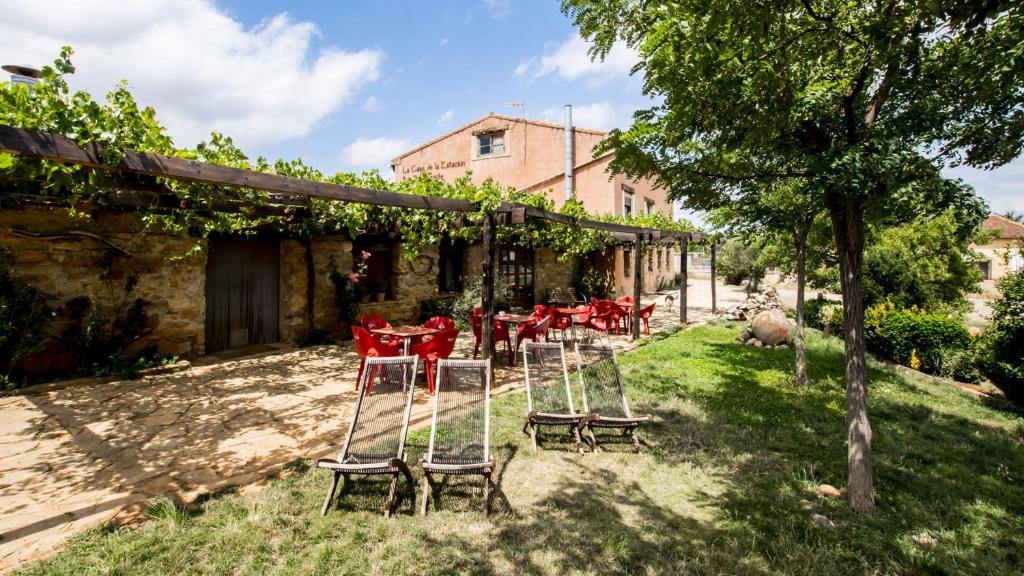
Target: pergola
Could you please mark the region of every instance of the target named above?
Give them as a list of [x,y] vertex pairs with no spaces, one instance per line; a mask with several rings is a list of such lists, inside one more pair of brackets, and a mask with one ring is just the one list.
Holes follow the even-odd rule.
[[[79,144],[68,138],[55,134],[0,125],[0,152],[69,164],[102,169],[113,176],[100,184],[121,191],[111,201],[125,206],[179,208],[182,200],[155,184],[142,181],[139,177],[153,177],[218,186],[258,190],[284,196],[268,206],[256,207],[268,213],[282,214],[303,205],[287,197],[307,197],[388,207],[450,212],[479,213],[480,207],[462,199],[408,194],[309,180],[133,150],[124,151],[123,159],[116,167],[102,161],[102,146],[96,143]],[[642,284],[641,247],[644,242],[679,245],[681,278],[679,312],[682,326],[687,322],[687,242],[703,240],[702,234],[672,230],[653,229],[579,218],[515,203],[502,203],[498,208],[485,214],[483,224],[482,309],[484,314],[481,338],[484,358],[490,358],[493,343],[495,234],[496,225],[520,225],[528,219],[538,219],[608,232],[618,242],[632,245],[634,252],[634,299],[637,303],[632,312],[632,339],[639,339]],[[240,211],[245,202],[226,194],[213,200],[213,211]]]

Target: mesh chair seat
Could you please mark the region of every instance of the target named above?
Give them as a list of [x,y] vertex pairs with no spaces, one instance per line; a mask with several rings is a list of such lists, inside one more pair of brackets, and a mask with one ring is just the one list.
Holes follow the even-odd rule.
[[621,429],[631,437],[635,446],[639,447],[639,441],[633,431],[643,423],[652,420],[650,415],[636,416],[632,414],[622,383],[615,349],[612,346],[576,343],[575,347],[577,363],[577,372],[584,409],[591,416],[585,424],[592,440],[596,444],[592,429],[597,428],[614,428]]
[[582,452],[582,443],[579,430],[586,417],[586,413],[577,413],[575,409],[568,377],[563,344],[559,341],[550,343],[526,341],[523,350],[524,369],[527,397],[527,409],[525,428],[530,434],[534,450],[537,451],[537,425],[568,425],[573,433],[578,451]]
[[393,476],[384,511],[386,517],[392,512],[399,475],[403,475],[414,493],[414,488],[411,473],[406,463],[405,443],[411,412],[417,364],[417,356],[401,356],[397,357],[366,357],[365,371],[361,372],[357,398],[343,446],[337,459],[318,459],[315,467],[332,471],[334,476],[321,511],[325,516],[335,495],[340,476],[344,475],[347,481],[350,474],[370,475],[389,474]]
[[484,475],[484,490],[485,510],[489,513],[490,505],[489,498],[490,476],[495,464],[489,453],[490,388],[490,360],[462,360],[442,359],[437,362],[430,440],[426,454],[420,464],[424,473],[421,513],[425,514],[430,501],[430,495],[440,489],[434,484],[432,474],[469,475]]

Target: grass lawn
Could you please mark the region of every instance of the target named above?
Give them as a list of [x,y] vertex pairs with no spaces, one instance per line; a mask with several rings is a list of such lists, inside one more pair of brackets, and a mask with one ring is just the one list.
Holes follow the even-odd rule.
[[[872,514],[851,513],[843,500],[817,495],[819,483],[845,487],[846,457],[841,343],[812,331],[809,344],[811,387],[796,388],[790,376],[793,351],[753,349],[732,340],[740,325],[704,326],[651,341],[620,359],[636,412],[654,414],[655,421],[640,432],[646,453],[634,454],[628,442],[611,443],[599,454],[578,455],[567,432],[547,432],[540,453],[533,454],[521,429],[525,398],[521,393],[493,400],[492,447],[499,465],[493,515],[486,519],[480,508],[480,479],[452,481],[438,511],[417,517],[407,496],[396,517],[386,521],[377,510],[388,487],[385,480],[358,480],[325,519],[318,513],[329,475],[297,462],[298,475],[278,480],[260,493],[219,495],[181,510],[166,502],[152,508],[151,519],[139,527],[95,529],[77,538],[58,557],[23,568],[23,574],[385,574],[500,573],[561,574],[622,573],[777,574],[1024,574],[1024,416],[984,405],[948,386],[873,366],[869,377],[878,511]],[[423,429],[410,436],[413,463],[422,455],[428,434]]]

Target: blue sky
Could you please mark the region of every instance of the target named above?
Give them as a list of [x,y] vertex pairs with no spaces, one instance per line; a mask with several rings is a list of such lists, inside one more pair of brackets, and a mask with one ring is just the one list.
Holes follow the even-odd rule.
[[[325,172],[386,169],[388,160],[402,151],[492,111],[560,121],[563,104],[574,104],[576,125],[603,129],[627,125],[632,111],[649,103],[641,94],[641,80],[628,76],[634,57],[625,47],[616,49],[605,63],[593,63],[586,57],[586,46],[554,0],[508,0],[336,2],[245,0],[38,0],[0,4],[0,63],[39,65],[51,61],[62,44],[74,46],[77,69],[71,83],[98,96],[122,78],[128,79],[139,100],[154,107],[179,144],[192,145],[212,128],[233,136],[251,156],[302,158]],[[1024,210],[1024,160],[994,171],[957,170],[997,211]]]

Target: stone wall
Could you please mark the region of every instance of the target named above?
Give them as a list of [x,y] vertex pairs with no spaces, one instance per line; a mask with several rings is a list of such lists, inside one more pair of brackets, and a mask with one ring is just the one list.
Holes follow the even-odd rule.
[[541,303],[545,301],[546,294],[553,288],[573,288],[575,283],[579,266],[579,258],[575,257],[560,260],[557,254],[548,248],[540,248],[535,251],[534,262],[534,282],[535,302]]
[[[51,307],[63,307],[72,299],[82,297],[98,300],[110,315],[124,313],[136,297],[145,300],[146,323],[140,338],[130,346],[129,353],[155,346],[162,354],[189,356],[202,352],[204,344],[205,296],[205,250],[187,258],[171,260],[171,256],[183,256],[196,244],[195,238],[157,234],[140,235],[141,223],[135,215],[96,211],[92,218],[71,220],[64,210],[29,207],[0,209],[0,247],[11,252],[16,275],[53,296]],[[69,324],[65,314],[58,313],[42,352],[47,367],[58,371],[74,361],[60,337]],[[100,240],[68,232],[88,232],[130,253],[124,256]],[[138,279],[133,289],[126,293],[125,286],[130,275]],[[22,364],[34,372],[31,357]]]

